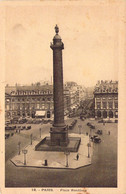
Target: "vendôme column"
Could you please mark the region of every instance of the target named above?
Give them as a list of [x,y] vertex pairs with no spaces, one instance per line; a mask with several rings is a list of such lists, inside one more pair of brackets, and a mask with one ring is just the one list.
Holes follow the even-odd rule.
[[63,73],[62,54],[62,50],[64,49],[64,45],[62,42],[61,38],[58,33],[59,33],[59,29],[57,25],[56,24],[55,29],[56,34],[53,39],[53,43],[51,43],[51,46],[50,46],[53,51],[53,89],[54,107],[54,121],[53,126],[50,130],[51,140],[51,145],[53,145],[66,146],[68,143],[68,130],[64,122],[64,101],[63,82]]

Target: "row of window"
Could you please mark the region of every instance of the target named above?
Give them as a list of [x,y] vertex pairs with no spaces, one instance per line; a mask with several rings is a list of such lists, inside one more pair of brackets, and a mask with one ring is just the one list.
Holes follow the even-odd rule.
[[[26,101],[51,101],[54,99],[50,98],[12,98],[12,102],[19,101],[17,102]],[[8,104],[11,100],[10,99],[6,99],[6,101]]]
[[[107,108],[107,102],[102,102],[102,108]],[[108,108],[113,108],[113,102],[108,102]],[[101,102],[97,102],[97,108],[101,108]],[[117,108],[118,108],[118,102],[114,102],[114,107]]]
[[98,118],[102,117],[105,118],[109,117],[110,118],[114,118],[112,117],[118,118],[118,112],[117,111],[115,112],[109,111],[107,114],[107,111],[102,111],[104,112],[98,111],[97,111],[95,116],[100,117]]
[[111,88],[101,88],[103,89],[99,88],[95,88],[95,92],[101,92],[106,93],[107,92],[112,93],[110,92],[115,93],[119,92],[118,91],[118,88],[113,89]]
[[26,104],[12,104],[11,106],[7,105],[6,105],[5,109],[8,110],[13,110],[28,109],[50,109],[51,108],[52,109],[53,108],[53,104],[30,104],[32,105],[28,104],[24,105]]
[[110,100],[114,100],[112,99],[118,100],[118,97],[107,97],[109,98],[105,97],[107,98],[102,97],[102,98],[99,97],[98,99],[98,97],[94,99],[99,100],[105,100],[109,99]]
[[52,94],[52,91],[43,91],[37,90],[39,91],[17,91],[19,92],[12,91],[11,94],[14,95],[26,95],[39,94]]

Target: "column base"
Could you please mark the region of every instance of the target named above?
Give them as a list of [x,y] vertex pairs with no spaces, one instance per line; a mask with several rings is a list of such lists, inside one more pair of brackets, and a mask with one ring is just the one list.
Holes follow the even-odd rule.
[[67,146],[69,142],[68,135],[68,127],[66,126],[64,127],[54,127],[50,128],[50,141],[51,139],[50,144],[53,146],[57,146],[55,145],[60,146]]

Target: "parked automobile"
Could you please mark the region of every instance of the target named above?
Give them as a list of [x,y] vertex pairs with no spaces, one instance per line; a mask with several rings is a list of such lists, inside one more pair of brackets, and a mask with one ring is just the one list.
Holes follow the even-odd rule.
[[95,142],[93,143],[100,143],[101,142],[101,138],[99,137],[95,137],[93,141]]
[[9,126],[5,126],[5,130],[12,130],[12,127]]
[[26,127],[24,126],[22,126],[22,130],[26,129]]
[[7,120],[9,121],[5,121],[5,123],[6,125],[11,124],[11,121]]
[[95,137],[98,137],[98,135],[93,135],[95,136],[91,136],[90,139],[93,141]]
[[100,143],[101,142],[101,138],[97,135],[93,135],[95,136],[91,136],[91,140],[95,143]]
[[24,130],[24,127],[22,126],[18,129],[20,130]]
[[11,126],[12,130],[15,130],[16,128],[16,124],[15,126]]
[[90,127],[91,129],[95,129],[95,126],[91,124]]
[[5,139],[9,138],[10,134],[11,133],[5,133]]
[[103,123],[103,120],[99,120],[98,123]]
[[76,118],[73,122],[72,120],[72,122],[69,126],[69,129],[73,129],[73,128],[77,122]]
[[97,130],[97,132],[96,133],[100,135],[102,135],[102,130]]
[[80,114],[80,118],[83,122],[85,119],[85,115],[84,114]]
[[31,128],[31,126],[27,126],[26,130],[30,130]]
[[88,121],[87,126],[91,126],[91,123],[89,122]]

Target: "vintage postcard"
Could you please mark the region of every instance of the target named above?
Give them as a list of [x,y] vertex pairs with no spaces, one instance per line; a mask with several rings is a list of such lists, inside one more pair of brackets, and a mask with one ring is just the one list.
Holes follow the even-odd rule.
[[0,23],[1,27],[0,38],[1,77],[0,86],[0,95],[1,97],[0,106],[1,154],[1,164],[0,193],[4,194],[45,193],[108,194],[126,194],[125,179],[126,181],[125,154],[125,110],[126,102],[125,98],[126,88],[126,72],[125,63],[126,31],[125,27],[126,19],[126,5],[125,1],[95,0],[88,0],[86,1],[2,1],[0,5]]

